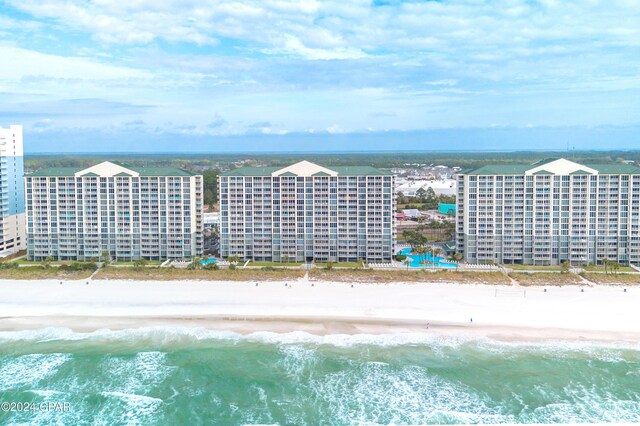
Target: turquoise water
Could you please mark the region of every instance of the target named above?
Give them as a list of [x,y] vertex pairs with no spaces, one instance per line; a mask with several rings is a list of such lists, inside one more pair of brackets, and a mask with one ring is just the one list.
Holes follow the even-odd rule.
[[208,258],[200,261],[201,264],[205,266],[210,264],[213,263],[217,263],[218,261],[214,258]]
[[419,263],[424,260],[425,256],[419,255],[411,255],[412,248],[404,248],[397,253],[403,255],[404,255],[411,259],[412,261],[408,267],[415,268],[429,268],[433,267],[438,268],[455,268],[457,267],[455,263],[451,263],[444,261],[444,257],[432,257],[431,254],[426,254],[426,258],[429,262],[433,262],[435,265],[434,267],[431,263],[423,264]]
[[194,329],[159,328],[113,332],[105,331],[83,334],[57,329],[0,333],[0,401],[69,402],[69,412],[0,413],[0,424],[181,424],[262,424],[307,425],[470,423],[640,422],[640,348],[607,347],[582,343],[529,345],[463,340],[423,334],[334,336],[316,337],[301,332],[286,334],[259,333],[248,336]]

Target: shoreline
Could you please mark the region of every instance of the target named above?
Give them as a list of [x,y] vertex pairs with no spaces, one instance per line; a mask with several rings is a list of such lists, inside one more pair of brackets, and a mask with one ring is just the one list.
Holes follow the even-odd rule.
[[223,316],[175,317],[171,316],[163,317],[131,316],[127,317],[77,316],[60,316],[0,317],[0,332],[14,332],[35,331],[45,329],[67,329],[75,333],[89,334],[106,330],[115,332],[131,330],[170,329],[202,329],[212,332],[231,332],[245,337],[262,332],[281,334],[300,332],[319,337],[338,335],[348,336],[363,335],[375,336],[409,334],[417,333],[440,337],[457,337],[471,340],[486,339],[493,341],[507,343],[526,343],[535,344],[551,342],[584,342],[589,343],[635,345],[640,344],[640,332],[618,332],[548,328],[517,327],[414,321],[402,321],[381,318],[373,320],[364,318],[314,317],[273,317]]
[[262,331],[280,333],[299,331],[321,336],[336,334],[365,334],[424,333],[452,336],[472,336],[501,341],[537,342],[554,340],[640,343],[640,289],[631,287],[625,293],[621,287],[601,286],[584,287],[580,286],[546,287],[514,287],[498,285],[401,283],[389,284],[338,283],[301,280],[285,282],[242,282],[198,281],[128,281],[92,280],[66,281],[61,284],[59,280],[24,281],[0,280],[0,331],[20,331],[44,328],[64,328],[79,332],[90,332],[101,329],[120,330],[153,327],[193,327],[216,331],[229,331],[244,335]]

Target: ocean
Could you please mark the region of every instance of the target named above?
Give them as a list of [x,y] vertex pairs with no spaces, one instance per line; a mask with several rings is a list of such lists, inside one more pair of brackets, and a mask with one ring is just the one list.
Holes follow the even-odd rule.
[[283,334],[255,333],[245,336],[196,328],[150,328],[130,330],[77,333],[63,328],[0,333],[0,424],[193,425],[197,424],[246,425],[458,424],[468,423],[640,422],[640,347],[579,342],[509,343],[481,339],[410,333],[384,335],[338,335],[316,336],[300,332]]

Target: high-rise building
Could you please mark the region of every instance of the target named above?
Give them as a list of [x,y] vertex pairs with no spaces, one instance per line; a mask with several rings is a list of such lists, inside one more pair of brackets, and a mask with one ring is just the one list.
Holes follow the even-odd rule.
[[567,261],[574,265],[601,264],[604,258],[624,264],[640,264],[640,168],[631,164],[580,164],[564,159],[549,159],[530,165],[514,165],[486,166],[458,175],[457,216],[457,249],[470,262],[490,262],[535,265],[557,265]]
[[220,175],[219,185],[221,216],[220,229],[221,253],[223,257],[233,256],[260,261],[337,261],[352,262],[361,259],[368,261],[390,261],[394,253],[395,233],[394,222],[395,218],[394,177],[392,173],[368,167],[335,167],[330,169],[305,161],[284,168],[274,167],[239,168]]
[[0,128],[0,257],[10,255],[26,248],[24,182],[23,143],[22,126],[12,125],[7,128]]
[[109,162],[104,162],[85,169],[73,168],[52,168],[39,171],[26,177],[26,194],[28,259],[42,260],[50,256],[58,260],[88,260],[101,257],[106,251],[113,260],[144,260],[185,259],[202,254],[203,240],[203,226],[202,215],[203,199],[202,176],[173,168],[151,167],[127,167]]

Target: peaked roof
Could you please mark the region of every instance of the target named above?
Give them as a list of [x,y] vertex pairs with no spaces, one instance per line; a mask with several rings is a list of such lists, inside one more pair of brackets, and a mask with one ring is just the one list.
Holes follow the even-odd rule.
[[308,177],[312,176],[316,174],[323,173],[330,176],[337,176],[338,173],[336,171],[323,167],[311,162],[304,160],[287,167],[283,168],[272,173],[272,176],[294,175],[295,176]]
[[611,163],[609,164],[582,164],[561,158],[549,158],[530,165],[524,165],[520,164],[512,165],[488,165],[469,171],[461,173],[468,175],[563,175],[586,174],[640,174],[640,167],[630,164]]
[[118,164],[113,162],[106,161],[87,168],[70,167],[48,168],[32,173],[28,176],[41,177],[83,177],[96,176],[105,177],[138,176],[149,177],[172,176],[192,176],[196,174],[175,168],[167,167],[131,167]]
[[285,168],[277,167],[245,167],[232,170],[222,173],[221,176],[244,176],[251,177],[288,176],[320,177],[323,176],[389,176],[393,174],[389,171],[376,169],[372,167],[366,166],[333,167],[329,169],[307,161],[301,161]]
[[107,161],[106,161],[80,171],[79,171],[74,174],[77,177],[81,177],[86,175],[90,176],[111,177],[117,175],[126,174],[132,176],[139,176],[139,173],[130,169],[124,167],[120,165]]

